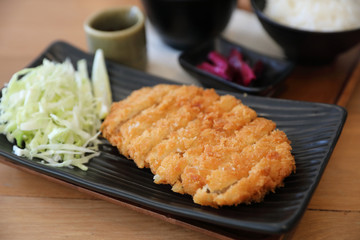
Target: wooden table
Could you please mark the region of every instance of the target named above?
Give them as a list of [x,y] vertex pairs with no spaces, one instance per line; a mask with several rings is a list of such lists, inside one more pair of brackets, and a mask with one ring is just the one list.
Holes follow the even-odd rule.
[[[207,235],[148,216],[118,205],[107,202],[37,176],[0,163],[0,239],[124,239],[211,239]],[[348,111],[347,121],[337,145],[318,187],[304,215],[296,229],[282,238],[297,239],[360,239],[360,180],[358,172],[360,168],[360,84],[356,82],[360,77],[359,46],[339,58],[335,63],[320,67],[297,67],[285,83],[283,89],[275,97],[319,102],[336,103],[346,107]],[[1,0],[0,5],[0,80],[2,85],[8,81],[13,73],[25,66],[52,42],[62,38],[86,50],[86,45],[82,25],[85,18],[98,9],[125,4],[140,4],[139,1],[104,0],[100,1],[72,0],[53,1],[39,0],[28,1],[22,0]],[[0,157],[1,162],[6,162],[6,158]]]

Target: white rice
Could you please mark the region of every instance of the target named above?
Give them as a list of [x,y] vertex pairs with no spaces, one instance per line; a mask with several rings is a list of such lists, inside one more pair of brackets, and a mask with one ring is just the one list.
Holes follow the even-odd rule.
[[264,13],[269,17],[275,21],[288,26],[305,30],[314,31],[342,31],[360,28],[360,0],[268,0],[264,10]]

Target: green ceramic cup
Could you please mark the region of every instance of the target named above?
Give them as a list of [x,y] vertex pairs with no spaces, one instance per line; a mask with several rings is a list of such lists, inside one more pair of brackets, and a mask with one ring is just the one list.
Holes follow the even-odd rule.
[[145,16],[139,8],[135,6],[111,8],[96,13],[88,18],[85,22],[84,27],[86,35],[88,47],[90,52],[94,54],[97,49],[102,49],[106,58],[127,66],[145,71],[147,60],[146,40],[145,27]]

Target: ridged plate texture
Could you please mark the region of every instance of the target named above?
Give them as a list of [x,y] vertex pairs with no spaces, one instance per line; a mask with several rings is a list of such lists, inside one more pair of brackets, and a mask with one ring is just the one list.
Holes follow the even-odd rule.
[[[133,162],[121,156],[115,148],[108,144],[105,139],[101,148],[102,154],[88,164],[89,170],[85,172],[78,169],[48,167],[37,162],[15,156],[12,152],[12,144],[7,141],[5,136],[0,135],[0,154],[4,155],[11,162],[87,189],[140,207],[155,212],[213,231],[225,232],[236,235],[237,231],[248,231],[263,234],[280,234],[291,230],[302,216],[326,166],[340,134],[347,114],[343,108],[334,105],[306,102],[282,100],[231,93],[256,111],[259,115],[270,119],[276,122],[278,128],[285,132],[292,143],[297,169],[295,173],[285,179],[285,186],[266,196],[263,202],[249,205],[240,205],[236,207],[224,207],[217,209],[195,205],[190,196],[173,193],[169,185],[158,185],[153,183],[153,176],[148,169],[138,169]],[[171,83],[163,79],[110,62],[106,62],[111,81],[113,100],[118,101],[126,97],[132,91],[139,88],[160,83]],[[40,55],[30,66],[39,65],[44,57],[51,60],[62,61],[69,57],[73,63],[82,58],[87,60],[91,69],[93,56],[89,55],[78,49],[64,42],[55,42]],[[221,95],[229,92],[219,91]]]

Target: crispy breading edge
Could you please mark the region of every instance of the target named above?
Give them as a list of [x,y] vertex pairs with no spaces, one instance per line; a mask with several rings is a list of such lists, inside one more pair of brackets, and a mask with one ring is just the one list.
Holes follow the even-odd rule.
[[276,188],[282,186],[284,178],[291,174],[295,169],[295,164],[294,157],[290,154],[291,148],[288,142],[284,142],[272,150],[251,169],[248,177],[240,179],[237,183],[233,184],[226,192],[215,197],[214,201],[218,205],[237,205],[240,203],[260,202],[269,191],[274,192]]
[[[162,121],[171,113],[176,112],[178,105],[176,104],[179,99],[184,99],[184,95],[190,90],[190,92],[198,91],[198,88],[192,86],[190,87],[182,86],[172,91],[168,92],[162,99],[162,101],[143,111],[133,118],[126,122],[121,126],[120,126],[118,135],[116,139],[117,146],[122,154],[128,157],[134,157],[129,155],[129,149],[132,145],[132,142],[146,132],[149,128],[153,128],[157,122]],[[187,99],[190,99],[190,96],[188,95]],[[137,161],[139,159],[133,159]]]
[[[239,129],[251,121],[257,116],[255,111],[240,103],[229,112],[225,113],[222,117],[215,119],[213,128],[202,132],[193,145],[179,158],[165,159],[163,164],[159,168],[156,174],[155,181],[157,183],[163,183],[176,184],[176,187],[172,190],[182,193],[183,191],[179,189],[180,184],[176,182],[181,182],[181,177],[187,165],[194,165],[195,161],[201,156],[204,146],[208,144],[213,145],[223,137],[227,137],[234,134],[234,130]],[[198,176],[194,176],[194,180],[198,180]],[[190,194],[193,192],[185,192]]]
[[155,174],[163,159],[168,156],[172,152],[177,152],[179,153],[190,147],[192,143],[204,128],[210,127],[211,122],[208,115],[211,110],[213,106],[212,102],[218,101],[220,98],[215,92],[214,90],[207,90],[203,92],[206,100],[203,107],[203,112],[200,112],[196,118],[189,122],[187,126],[181,128],[175,131],[153,148],[146,157],[145,161],[150,168],[153,173]]
[[154,177],[154,181],[157,183],[170,184],[174,184],[179,178],[183,170],[189,162],[191,157],[195,154],[197,154],[193,151],[200,151],[202,139],[212,139],[208,134],[212,135],[216,132],[215,127],[219,129],[221,125],[225,125],[227,122],[222,121],[223,115],[228,113],[232,111],[237,105],[240,101],[232,97],[228,100],[232,102],[234,107],[228,110],[222,112],[220,104],[218,111],[220,111],[220,115],[213,116],[212,122],[212,128],[204,129],[191,145],[185,152],[171,154],[164,159],[161,164],[159,168],[158,168]]
[[[193,164],[193,166],[187,166],[182,173],[181,178],[182,187],[181,192],[187,193],[193,195],[196,193],[197,189],[202,188],[206,183],[206,177],[214,170],[218,169],[220,165],[223,165],[231,159],[232,152],[240,152],[247,146],[253,144],[262,137],[269,134],[276,127],[274,122],[264,118],[256,118],[235,132],[235,134],[226,138],[221,139],[219,145],[211,146],[206,146],[204,151],[198,159],[198,163]],[[176,188],[180,187],[178,184]]]
[[[262,156],[260,159],[254,162],[248,168],[241,169],[241,166],[234,164],[228,163],[227,166],[223,166],[214,172],[221,170],[219,174],[211,176],[215,180],[215,176],[221,176],[226,177],[230,176],[225,174],[230,171],[235,172],[239,170],[243,171],[242,175],[236,177],[230,182],[226,185],[214,190],[209,189],[209,186],[207,185],[197,191],[193,197],[194,201],[195,202],[202,205],[214,206],[229,205],[235,205],[241,203],[246,203],[255,202],[260,200],[264,197],[268,190],[273,190],[268,188],[263,188],[267,191],[258,191],[258,195],[253,195],[253,198],[245,198],[246,194],[245,191],[243,194],[239,189],[237,196],[242,196],[237,198],[238,203],[231,203],[231,200],[223,196],[230,196],[228,195],[222,195],[227,192],[240,182],[247,181],[243,179],[249,178],[250,174],[254,174],[252,172],[253,168],[257,166],[261,161],[268,161],[263,159],[269,157],[275,151],[274,148],[269,148]],[[281,131],[276,129],[271,132],[272,136],[276,134],[280,137],[274,141],[280,141],[275,145],[275,149],[280,149],[278,145],[282,146],[280,153],[286,158],[290,160],[284,162],[288,165],[282,165],[285,167],[281,171],[285,173],[281,179],[279,177],[278,185],[276,186],[280,186],[283,179],[287,176],[291,174],[291,172],[295,170],[295,162],[293,157],[291,154],[291,148],[290,143],[285,134]],[[258,185],[262,185],[262,182],[257,182]],[[263,138],[271,138],[270,135]],[[254,185],[254,189],[257,189],[257,185]],[[243,190],[246,188],[242,188]]]
[[102,134],[112,145],[117,146],[117,142],[118,130],[122,124],[138,114],[144,110],[161,101],[163,97],[170,91],[180,87],[181,86],[175,85],[171,85],[161,84],[152,88],[148,87],[145,87],[133,92],[129,97],[119,102],[112,104],[110,113],[109,114],[101,125],[100,130]]
[[204,104],[208,102],[204,95],[207,91],[194,86],[186,86],[181,93],[177,93],[177,97],[173,105],[173,111],[169,111],[165,117],[155,122],[152,126],[145,130],[142,134],[131,141],[128,149],[130,157],[134,160],[139,167],[143,167],[146,163],[145,160],[151,149],[174,132],[181,128],[185,127],[191,121],[196,118],[199,113],[203,111]]
[[[295,169],[295,162],[293,157],[291,154],[291,147],[285,134],[287,141],[279,144],[275,149],[270,151],[266,156],[262,158],[252,167],[247,176],[239,179],[227,187],[220,191],[218,190],[214,192],[210,191],[210,193],[207,185],[197,191],[193,197],[195,203],[216,207],[224,205],[236,205],[242,203],[249,203],[255,201],[260,201],[268,191],[274,191],[275,188],[281,186],[284,178],[292,173]],[[104,123],[102,124],[101,129],[104,131],[103,136],[109,138],[120,125],[150,106],[151,104],[135,113],[125,113],[125,118],[119,120],[116,116],[124,105],[131,108],[131,103],[129,103],[132,95],[136,99],[136,94],[141,95],[139,90],[133,92],[128,98],[118,103],[113,104],[111,113],[109,114],[110,120],[105,119]],[[227,129],[231,130],[233,128],[232,123],[224,124],[221,120],[214,125],[215,128],[217,124],[219,128]],[[244,189],[252,184],[257,182],[256,187],[247,193]],[[180,183],[178,181],[173,184],[173,190],[176,188],[181,189]],[[150,89],[146,88],[141,89],[145,92],[149,92],[160,85]],[[271,163],[273,167],[267,165]],[[162,96],[158,101],[162,100]],[[125,103],[127,99],[129,102]],[[166,87],[167,85],[162,86]]]

